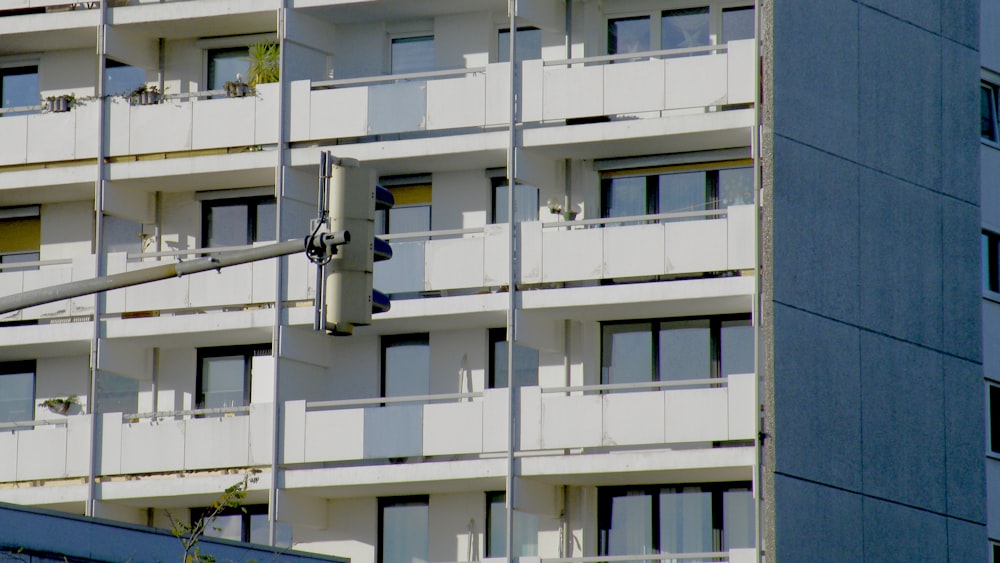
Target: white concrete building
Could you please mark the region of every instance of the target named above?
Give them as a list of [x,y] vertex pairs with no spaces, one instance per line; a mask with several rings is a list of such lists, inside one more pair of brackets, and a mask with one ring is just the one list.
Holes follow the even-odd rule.
[[[0,5],[0,295],[199,257],[207,251],[304,237],[316,212],[319,154],[326,150],[375,169],[398,203],[377,220],[396,256],[376,267],[375,286],[393,297],[392,310],[344,339],[313,331],[316,268],[301,254],[43,305],[0,315],[0,501],[165,527],[171,516],[193,519],[249,467],[261,470],[246,507],[217,521],[218,535],[372,562],[455,562],[519,556],[522,561],[675,560],[690,561],[982,561],[1000,532],[1000,439],[988,437],[987,397],[1000,413],[1000,359],[990,345],[1000,328],[997,111],[1000,6],[985,0],[906,3],[842,0],[776,3],[751,0],[517,0],[514,26],[505,0],[9,0]],[[248,75],[248,46],[277,43],[281,80],[230,98],[231,83]],[[981,84],[982,135],[975,136],[976,91]],[[41,403],[75,396],[66,413]],[[515,178],[513,222],[506,204]],[[508,333],[516,343],[508,370]]]

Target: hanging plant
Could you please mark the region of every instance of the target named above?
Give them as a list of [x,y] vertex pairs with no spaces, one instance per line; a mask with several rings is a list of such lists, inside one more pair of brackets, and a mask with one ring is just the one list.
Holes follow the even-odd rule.
[[66,414],[73,405],[78,405],[80,404],[76,395],[71,395],[65,398],[54,398],[48,399],[38,404],[41,408],[43,406],[47,408],[52,412],[56,414]]

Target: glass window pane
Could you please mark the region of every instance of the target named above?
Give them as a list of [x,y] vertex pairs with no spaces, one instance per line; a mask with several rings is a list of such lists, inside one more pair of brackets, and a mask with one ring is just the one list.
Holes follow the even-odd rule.
[[996,88],[983,84],[981,87],[981,136],[985,139],[995,141],[997,140]]
[[[516,51],[515,55],[517,62],[522,62],[526,60],[535,60],[541,58],[541,31],[536,28],[517,29],[516,45],[515,46]],[[510,36],[509,28],[498,31],[498,62],[509,62]]]
[[618,54],[650,51],[650,18],[646,16],[614,19],[608,20],[608,54]]
[[430,71],[435,69],[435,61],[433,36],[423,36],[419,37],[397,38],[392,40],[391,49],[391,74],[397,74]]
[[618,383],[648,382],[653,380],[653,355],[651,325],[646,323],[607,325],[603,326],[602,375],[602,384]]
[[691,321],[680,321],[664,322],[659,333],[659,371],[661,380],[707,379],[711,377],[711,344],[709,320],[693,320]]
[[[517,387],[537,386],[538,358],[538,351],[526,346],[515,344],[514,349],[514,379]],[[494,383],[493,388],[507,388],[507,340],[500,340],[494,343]]]
[[425,395],[429,393],[429,379],[430,365],[429,344],[426,336],[392,342],[386,346],[384,371],[385,375],[385,387],[383,396],[390,397]]
[[[268,515],[264,513],[249,515],[250,520],[249,541],[253,543],[265,545],[269,544],[269,526]],[[278,522],[276,526],[276,547],[282,547],[289,548],[292,546],[291,525],[283,522]]]
[[202,370],[201,388],[198,395],[204,398],[200,408],[215,408],[245,405],[245,356],[237,356],[209,357],[203,359]]
[[753,183],[753,168],[745,168],[719,169],[719,186],[720,208],[726,208],[732,205],[744,205],[753,203],[754,190]]
[[34,419],[34,373],[29,371],[24,373],[12,373],[0,375],[0,422],[29,421]]
[[[40,102],[40,96],[37,66],[3,69],[0,73],[0,107],[37,106]],[[6,116],[22,114],[28,112],[19,112],[2,114]]]
[[100,413],[116,412],[121,413],[136,413],[138,409],[138,402],[139,384],[138,380],[128,377],[111,374],[102,370],[98,373],[96,411]]
[[513,539],[517,555],[523,557],[532,557],[537,556],[538,529],[539,519],[538,515],[515,510],[513,520]]
[[146,83],[147,73],[146,69],[132,66],[112,60],[108,60],[106,70],[106,84],[105,82],[106,93],[113,95],[127,94]]
[[276,203],[272,202],[257,203],[256,216],[255,235],[254,242],[263,241],[272,241],[276,240]]
[[746,7],[728,8],[722,10],[722,43],[738,40],[751,39],[754,37],[754,9],[751,5]]
[[611,508],[610,529],[607,533],[606,555],[639,555],[654,553],[652,538],[652,496],[646,493],[640,493],[613,497],[611,501]]
[[734,548],[750,548],[755,546],[754,513],[753,495],[749,489],[730,489],[723,492],[723,541],[722,550],[728,550]]
[[642,176],[631,177],[611,178],[605,182],[604,207],[601,215],[608,218],[644,215],[649,212],[649,205],[646,184],[646,178]]
[[[539,208],[538,201],[538,189],[532,186],[518,184],[515,193],[515,222],[537,221]],[[494,209],[494,223],[507,223],[508,199],[508,188],[505,183],[495,186],[493,203]]]
[[[40,252],[18,252],[16,253],[8,253],[0,255],[0,264],[8,264],[34,262],[40,261]],[[37,270],[38,266],[28,266],[24,267],[11,267],[0,270],[0,272],[13,272],[33,270]]]
[[659,213],[667,213],[706,210],[706,190],[707,180],[705,171],[690,172],[659,175],[658,180]]
[[702,491],[699,487],[686,487],[681,491],[665,491],[660,494],[660,548],[662,552],[676,553],[709,552],[713,551],[712,524],[712,511],[711,492]]
[[506,524],[505,493],[488,493],[488,523],[487,557],[504,557],[506,553]]
[[709,30],[709,7],[700,7],[665,11],[662,13],[661,26],[661,49],[673,49],[686,48],[709,45],[710,41]]
[[238,74],[243,82],[247,81],[249,70],[249,56],[247,47],[233,47],[235,48],[213,49],[208,51],[208,90],[223,90],[226,82],[236,82]]
[[721,322],[720,345],[720,358],[721,364],[720,369],[722,378],[734,374],[745,374],[754,373],[754,342],[753,329],[749,320],[735,320]]
[[428,513],[427,503],[409,503],[400,505],[383,506],[382,563],[419,563],[428,561],[428,538],[429,534]]
[[208,208],[207,224],[208,228],[206,246],[211,247],[241,246],[249,244],[248,233],[249,209],[246,203],[226,205],[213,205]]
[[208,537],[221,538],[237,541],[242,541],[242,514],[219,515],[216,519],[206,525],[204,536]]
[[993,385],[989,385],[989,406],[990,428],[990,437],[991,451],[1000,453],[1000,387]]

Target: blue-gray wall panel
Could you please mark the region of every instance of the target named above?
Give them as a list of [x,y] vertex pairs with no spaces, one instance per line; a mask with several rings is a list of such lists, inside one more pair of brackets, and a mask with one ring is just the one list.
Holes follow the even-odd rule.
[[943,562],[948,560],[947,517],[865,496],[863,501],[864,525],[864,561],[884,563]]
[[787,516],[777,518],[775,522],[776,549],[781,561],[843,563],[863,560],[863,523],[862,496],[849,492],[777,474],[775,478],[775,502]]
[[775,279],[774,296],[776,300],[854,324],[858,323],[859,247],[858,229],[859,213],[859,176],[857,166],[850,162],[791,140],[775,136],[775,149],[783,156],[775,170],[774,209],[784,219],[775,225]]
[[[775,32],[779,39],[775,45],[776,56],[783,63],[774,67],[776,87],[774,91],[774,116],[776,127],[784,135],[854,160],[858,157],[858,4],[848,0],[825,0],[821,2],[788,2],[776,15]],[[801,41],[794,38],[802,35],[810,37],[810,41]],[[786,41],[780,39],[784,35],[792,36]]]
[[990,561],[988,543],[986,539],[987,535],[985,526],[954,519],[947,519],[948,547],[948,563],[981,563]]
[[777,410],[773,438],[776,450],[775,470],[857,491],[861,491],[861,385],[859,371],[859,329],[775,303],[774,329],[785,337],[775,358],[774,392],[778,404],[796,406]]
[[980,202],[979,153],[980,140],[979,121],[979,57],[976,51],[948,41],[942,41],[942,90],[941,97],[942,125],[941,138],[943,146],[948,147],[948,158],[941,158],[942,176],[940,191],[976,205]]
[[939,512],[946,510],[945,482],[944,403],[942,356],[937,352],[869,332],[862,332],[860,340],[860,351],[862,407],[863,493]]
[[943,36],[973,48],[978,48],[979,42],[979,0],[942,0],[941,5],[941,29]]
[[863,168],[860,177],[860,280],[861,325],[876,331],[928,346],[937,347],[941,340],[942,321],[941,220],[941,196],[886,175]]
[[[938,187],[941,177],[941,148],[940,63],[941,59],[940,38],[912,25],[863,6],[860,12],[861,45],[860,50],[860,160],[869,166],[926,187]],[[893,4],[906,5],[911,4],[893,0]]]
[[985,440],[984,422],[985,418],[981,365],[949,357],[945,357],[943,363],[944,373],[945,428],[947,475],[947,514],[978,522],[985,522],[986,518],[984,499],[986,495],[985,472],[983,455]]
[[908,0],[904,1],[894,0],[862,0],[860,3],[871,7],[912,24],[933,32],[939,32],[941,27],[941,0]]
[[942,277],[942,350],[972,361],[981,362],[982,355],[981,320],[982,286],[980,270],[981,241],[979,210],[976,206],[948,198],[940,198],[942,203],[942,258],[941,271],[946,273]]

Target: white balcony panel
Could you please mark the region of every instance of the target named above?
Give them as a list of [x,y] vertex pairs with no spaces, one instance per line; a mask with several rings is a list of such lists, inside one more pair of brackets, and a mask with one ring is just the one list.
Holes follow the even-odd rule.
[[[502,125],[509,122],[510,108],[509,83],[509,63],[492,63],[487,66],[485,88],[485,119],[487,125]],[[537,96],[533,99],[526,95],[523,111],[523,119],[529,122],[528,115],[532,116],[531,122],[540,119],[541,112],[540,104],[541,96]],[[528,75],[528,65],[525,65],[525,74],[523,78],[522,87],[524,92],[541,92],[541,81],[537,80],[537,86],[531,81]],[[532,101],[538,106],[537,110],[530,112]],[[540,77],[541,66],[539,61],[538,72]]]
[[554,394],[541,394],[541,448],[546,449],[596,446],[601,444],[603,432],[602,415],[602,399],[600,395],[573,396],[565,396]]
[[741,205],[728,207],[727,229],[728,245],[728,270],[754,269],[756,256],[756,242],[753,234],[756,224],[756,214],[754,205]]
[[[304,253],[289,256],[287,261],[288,265],[288,275],[286,288],[288,300],[300,300],[311,299],[315,297],[316,266],[307,259]],[[254,302],[262,302],[267,297],[267,291],[262,283],[254,283]],[[255,276],[268,276],[267,270],[262,268],[259,274],[255,272]],[[271,267],[273,272],[275,261],[269,261],[261,264],[272,263]],[[273,280],[272,286],[271,300],[273,298]],[[269,279],[274,280],[272,274]]]
[[413,81],[373,85],[368,87],[368,134],[386,134],[404,132],[418,131],[426,129],[427,85],[425,81]]
[[[543,60],[535,59],[522,62],[521,87],[523,95],[522,95],[520,111],[522,122],[537,122],[543,120],[544,110],[544,97],[543,93],[545,84]],[[509,107],[503,106],[502,123],[506,123],[509,118]],[[503,80],[503,87],[507,88],[510,80]],[[503,72],[509,73],[509,68],[504,63]],[[509,95],[503,99],[509,104]]]
[[23,481],[28,480],[50,479],[67,477],[66,467],[67,463],[67,434],[68,430],[66,426],[55,426],[47,427],[43,426],[21,432],[18,438],[16,454],[17,462],[17,480]]
[[727,65],[728,70],[727,83],[727,89],[728,103],[732,104],[745,103],[752,103],[755,99],[754,81],[755,65],[755,48],[753,39],[733,41],[728,42]]
[[[249,418],[249,465],[260,465],[269,464],[272,458],[274,440],[272,426],[274,403],[251,404]],[[269,375],[273,378],[273,369],[274,359],[270,357],[254,357],[253,362],[255,373],[259,364],[263,363],[269,366],[272,371]]]
[[256,98],[252,96],[238,98],[227,98],[196,101],[192,103],[193,120],[191,148],[195,150],[222,147],[245,146],[254,144],[256,115],[255,110]]
[[423,406],[423,455],[443,455],[481,453],[483,446],[483,403],[478,400],[474,402],[428,404]]
[[526,222],[521,224],[520,264],[521,272],[519,282],[527,284],[538,283],[542,282],[543,260],[542,243],[544,234],[541,221]]
[[507,284],[509,279],[508,271],[509,251],[509,241],[507,224],[501,225],[489,225],[485,227],[484,257],[484,281],[486,286],[495,286]]
[[548,120],[604,115],[604,101],[603,70],[602,66],[590,66],[588,67],[562,68],[549,67],[544,69],[543,74],[544,85],[543,90],[543,119]]
[[366,408],[364,415],[364,458],[380,458],[419,456],[422,452],[422,405],[398,405],[382,407]]
[[644,61],[604,65],[604,90],[603,94],[604,108],[603,115],[658,111],[664,108],[664,61],[660,60]]
[[543,232],[542,260],[543,266],[542,281],[546,283],[550,282],[595,279],[602,278],[604,264],[603,247],[603,229],[582,229],[573,231],[552,230]]
[[700,442],[725,440],[728,436],[728,412],[727,389],[723,388],[713,389],[681,389],[665,392],[665,441],[669,443]]
[[121,470],[122,474],[151,473],[182,469],[184,465],[185,445],[185,432],[186,420],[166,420],[153,423],[147,421],[128,424],[122,427],[120,448]]
[[361,408],[306,412],[304,462],[355,460],[364,459],[365,419],[365,410]]
[[0,119],[0,165],[22,164],[27,162],[28,146],[28,127],[26,114],[16,116],[5,116]]
[[[368,134],[368,87],[354,87],[312,91],[308,108],[308,134],[310,139],[320,139],[364,136]],[[299,112],[293,111],[293,117]]]
[[[668,274],[727,270],[727,221],[722,219],[693,221],[664,224],[665,244],[665,267]],[[752,230],[747,235],[752,237]]]
[[665,109],[699,108],[711,105],[727,104],[727,55],[706,55],[665,60]]
[[457,78],[427,81],[427,109],[426,130],[470,127],[480,127],[485,125],[486,115],[485,101],[486,87],[486,79],[484,74],[476,73]]
[[311,109],[314,94],[311,89],[311,80],[297,80],[291,82],[289,89],[289,98],[287,103],[292,110],[289,116],[289,137],[291,141],[302,141],[310,138],[310,129],[313,123],[311,116]]
[[129,154],[131,133],[130,125],[131,119],[131,107],[128,102],[118,97],[113,97],[109,99],[108,107],[109,109],[109,133],[110,140],[108,146],[109,155],[114,156],[120,156]]
[[736,374],[728,376],[728,426],[729,440],[751,440],[755,438],[757,431],[755,418],[758,412],[757,404],[755,400],[756,379],[754,374]]
[[433,289],[448,289],[481,287],[485,285],[484,274],[484,238],[478,237],[450,239],[432,241],[427,247],[426,272],[427,285]]
[[76,159],[97,158],[98,125],[100,120],[100,104],[94,102],[77,105],[72,111],[75,119],[75,146],[74,151]]
[[[306,441],[308,432],[307,425],[306,401],[301,400],[286,401],[281,411],[280,423],[283,436],[282,445],[282,462],[287,463],[300,463],[306,461]],[[321,426],[315,429],[319,431],[327,431],[327,428]]]
[[757,552],[755,548],[741,548],[737,549],[730,549],[728,563],[755,563],[759,561],[757,557]]
[[614,227],[604,229],[603,245],[604,259],[604,277],[615,278],[655,275],[665,272],[664,225],[660,224]]
[[[72,267],[61,265],[22,272],[23,278],[23,285],[26,290],[38,289],[66,283],[74,281],[74,272]],[[22,313],[22,318],[31,319],[60,316],[69,316],[73,313],[71,300],[62,300],[25,309]]]
[[428,288],[425,275],[427,260],[427,245],[438,244],[422,241],[400,241],[391,243],[393,254],[392,260],[378,262],[374,266],[374,287],[384,293],[420,292]]
[[185,437],[184,469],[193,470],[229,467],[246,467],[249,463],[249,416],[226,416],[186,420]]
[[223,305],[244,304],[252,302],[252,287],[254,279],[254,270],[252,262],[211,271],[200,272],[188,277],[188,289],[191,305],[195,307],[209,307]]
[[[250,288],[249,303],[269,303],[275,300],[275,285],[277,260],[269,259],[250,263],[249,276]],[[289,275],[287,279],[286,288],[290,294],[293,290],[299,292],[303,290],[301,277],[302,271],[297,258],[304,258],[304,254],[289,256]],[[293,271],[298,275],[294,279],[292,276]],[[304,299],[305,295],[297,298]]]
[[[188,289],[190,277],[186,277],[164,279],[155,283],[145,284],[125,288],[125,311],[133,311],[166,310],[188,308],[190,304]],[[130,263],[128,267],[129,271],[155,266],[157,263]]]
[[482,429],[483,433],[482,444],[484,452],[491,452],[506,451],[508,443],[509,427],[507,414],[508,410],[508,389],[488,389],[484,391],[483,404],[483,420]]
[[130,147],[129,154],[141,154],[191,150],[193,104],[189,102],[168,102],[163,104],[144,106],[134,106],[130,108],[129,129]]
[[521,413],[520,411],[519,430],[520,434],[518,444],[520,450],[536,450],[542,448],[542,409],[541,404],[542,396],[540,387],[522,387],[519,394]]
[[653,391],[649,392],[611,393],[603,396],[604,433],[602,443],[607,446],[663,443],[665,439],[665,420],[663,392]]
[[[0,432],[0,452],[8,452],[6,455],[0,456],[0,482],[12,482],[17,480],[17,463],[18,439],[21,432],[17,431]],[[11,451],[15,455],[10,455]]]
[[267,144],[273,144],[278,142],[278,126],[279,108],[278,101],[280,84],[276,83],[258,85],[256,88],[254,134],[254,140],[252,144],[260,145]]
[[75,123],[76,119],[74,110],[69,112],[27,115],[27,158],[29,162],[37,162],[71,160],[75,158]]

